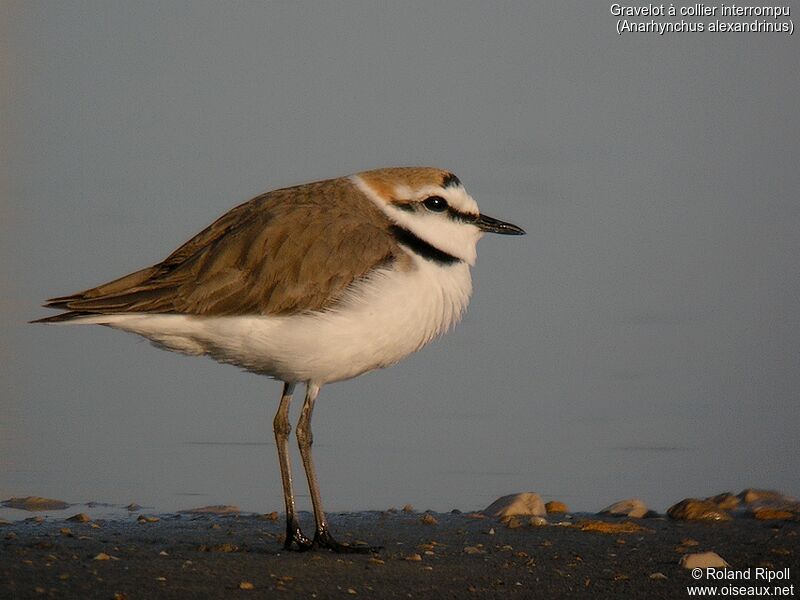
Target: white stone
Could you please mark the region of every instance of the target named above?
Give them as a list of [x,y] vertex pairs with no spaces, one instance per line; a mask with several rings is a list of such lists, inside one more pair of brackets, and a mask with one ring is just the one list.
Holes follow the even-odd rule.
[[648,511],[646,504],[641,499],[634,498],[619,501],[601,510],[599,514],[615,516],[626,516],[632,518],[642,518]]
[[684,554],[680,560],[680,565],[687,569],[702,568],[718,568],[731,567],[724,559],[714,552],[703,552],[701,553]]
[[494,502],[483,511],[486,514],[493,517],[503,518],[513,516],[535,516],[544,517],[546,514],[545,504],[539,494],[532,492],[522,492],[501,497]]

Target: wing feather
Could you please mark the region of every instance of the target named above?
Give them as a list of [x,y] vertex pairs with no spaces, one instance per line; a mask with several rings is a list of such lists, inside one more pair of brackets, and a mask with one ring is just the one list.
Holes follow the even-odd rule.
[[49,317],[49,321],[64,320],[88,314],[123,313],[129,312],[176,313],[211,316],[252,314],[281,315],[324,309],[333,306],[351,284],[379,266],[398,258],[398,251],[385,216],[346,178],[273,191],[255,198],[231,210],[173,252],[162,262],[83,292],[51,299],[44,306],[71,312]]

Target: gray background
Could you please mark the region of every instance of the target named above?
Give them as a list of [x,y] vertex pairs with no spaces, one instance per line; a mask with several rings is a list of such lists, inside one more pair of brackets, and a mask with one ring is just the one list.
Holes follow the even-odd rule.
[[97,327],[35,327],[24,322],[48,313],[36,307],[47,297],[83,289],[156,262],[227,209],[265,190],[387,165],[426,164],[456,171],[486,213],[525,226],[527,238],[486,237],[480,244],[471,309],[456,331],[395,368],[324,388],[315,416],[317,459],[325,501],[332,510],[380,509],[409,502],[422,509],[481,508],[500,494],[532,489],[580,510],[594,510],[623,497],[640,496],[660,511],[684,497],[762,485],[800,494],[798,455],[800,190],[797,40],[784,34],[618,34],[607,2],[400,3],[176,2],[2,2],[0,112],[2,340],[0,407],[0,496],[39,494],[73,501],[138,502],[164,511],[224,501],[262,512],[283,507],[270,427],[280,384],[208,361],[161,352],[135,337]]

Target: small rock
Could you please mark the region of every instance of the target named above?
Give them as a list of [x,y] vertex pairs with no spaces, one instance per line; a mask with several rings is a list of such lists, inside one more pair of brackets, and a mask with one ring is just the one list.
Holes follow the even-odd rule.
[[512,529],[518,528],[522,527],[524,523],[519,517],[513,516],[509,516],[502,519],[501,518],[501,522],[505,524],[507,528]]
[[686,569],[701,568],[722,568],[730,566],[724,559],[714,552],[704,552],[702,553],[697,553],[687,554],[681,557],[679,564]]
[[386,564],[384,560],[373,556],[367,561],[372,564],[382,565]]
[[740,499],[735,495],[729,492],[725,492],[711,497],[706,498],[706,500],[713,503],[721,510],[727,511],[735,508],[739,505]]
[[279,517],[279,516],[278,512],[274,511],[272,511],[272,512],[260,515],[258,518],[261,520],[272,521],[277,521]]
[[137,522],[140,523],[153,523],[161,521],[158,517],[145,515],[139,515],[137,518]]
[[182,514],[192,514],[196,515],[209,514],[217,515],[232,514],[237,514],[241,512],[239,508],[233,505],[210,505],[212,506],[207,506],[177,511]]
[[476,546],[465,546],[463,551],[467,554],[480,554],[484,552],[480,547]]
[[402,507],[402,512],[405,513],[412,513],[414,512],[414,508],[413,507],[411,504],[407,504]]
[[15,532],[11,531],[4,536],[4,539],[9,540],[16,540],[18,536],[17,535]]
[[547,514],[557,514],[568,513],[569,509],[565,503],[558,501],[550,501],[545,504],[545,507]]
[[421,555],[417,553],[406,555],[403,560],[415,562],[423,560],[422,559]]
[[507,495],[499,498],[485,509],[482,512],[490,516],[499,518],[515,516],[543,516],[547,515],[545,505],[538,493],[530,492],[523,492],[521,493]]
[[348,594],[353,595],[357,595],[357,591],[353,588],[348,588],[347,591]]
[[743,491],[739,494],[746,506],[748,515],[761,520],[800,520],[800,502],[779,492],[772,490],[765,490],[749,489]]
[[496,533],[494,528],[490,528],[487,533],[489,535],[495,535]]
[[766,502],[773,503],[781,503],[791,499],[786,497],[785,495],[775,490],[767,490],[761,489],[749,488],[742,491],[738,496],[744,504],[753,504],[757,502],[762,503]]
[[717,505],[710,501],[690,498],[683,500],[669,508],[667,513],[670,518],[676,520],[726,521],[731,519],[729,514],[723,510],[719,509]]
[[421,519],[421,523],[428,525],[437,525],[438,523],[437,519],[432,515],[428,513],[426,513]]
[[631,533],[647,532],[651,531],[631,521],[617,522],[595,521],[587,520],[578,522],[575,526],[582,531],[609,534],[616,534]]
[[141,506],[135,503],[131,503],[124,508],[130,512],[135,512],[140,510]]
[[119,560],[117,557],[107,554],[108,553],[101,552],[94,556],[93,559],[94,560],[100,561]]
[[776,508],[762,507],[758,507],[750,511],[753,517],[759,520],[791,520],[796,518],[796,514],[791,511]]
[[26,497],[12,497],[2,502],[2,505],[8,508],[31,511],[54,510],[62,510],[70,507],[69,503],[63,501],[34,496]]
[[244,590],[251,590],[255,589],[255,588],[254,584],[248,581],[241,581],[239,584],[239,589]]
[[537,516],[529,518],[528,523],[529,525],[535,527],[543,527],[549,525],[549,522],[543,517]]
[[600,511],[599,514],[603,515],[629,517],[630,518],[643,518],[648,512],[647,506],[641,499],[633,498],[616,502]]
[[651,574],[650,573],[649,578],[653,580],[666,580],[667,576],[664,574],[660,572],[655,572]]
[[70,528],[62,528],[59,530],[61,535],[65,537],[74,537],[74,535]]
[[91,519],[87,514],[83,513],[78,513],[66,519],[68,521],[73,522],[84,523],[90,521]]
[[690,547],[694,547],[699,545],[698,541],[691,538],[684,538],[680,541],[682,546]]

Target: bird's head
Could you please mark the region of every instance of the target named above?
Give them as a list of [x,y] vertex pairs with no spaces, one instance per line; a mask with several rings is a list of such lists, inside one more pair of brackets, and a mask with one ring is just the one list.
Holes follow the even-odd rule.
[[485,232],[509,235],[524,235],[524,230],[515,225],[481,214],[476,202],[467,192],[459,179],[448,171],[427,167],[397,167],[366,171],[352,176],[352,181],[366,195],[394,222],[436,248],[471,265],[475,263],[477,242]]

